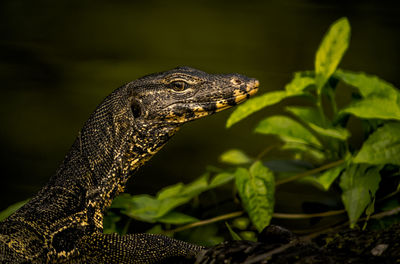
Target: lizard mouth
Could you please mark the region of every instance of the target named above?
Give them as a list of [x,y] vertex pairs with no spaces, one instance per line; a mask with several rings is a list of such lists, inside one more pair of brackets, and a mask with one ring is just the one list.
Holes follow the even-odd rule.
[[234,96],[229,99],[225,100],[222,100],[216,103],[216,112],[218,112],[224,110],[241,103],[246,100],[250,98],[252,96],[257,93],[259,86],[259,81],[254,79],[252,81],[248,83],[245,89],[236,89],[232,92]]
[[[253,79],[247,83],[245,87],[236,88],[231,91],[231,97],[224,99],[220,99],[213,102],[206,102],[202,104],[194,103],[186,103],[186,108],[191,110],[181,114],[177,114],[176,115],[177,111],[171,110],[164,120],[168,120],[176,122],[182,123],[199,118],[209,115],[213,113],[219,112],[232,107],[243,102],[248,99],[252,96],[257,93],[259,85],[259,80]],[[168,106],[168,107],[180,105],[179,103],[174,103]]]

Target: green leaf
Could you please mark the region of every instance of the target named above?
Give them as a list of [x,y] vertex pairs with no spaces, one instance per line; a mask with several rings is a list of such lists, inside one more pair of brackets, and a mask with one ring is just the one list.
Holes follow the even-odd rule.
[[[132,218],[152,223],[161,220],[165,222],[170,220],[170,216],[165,216],[168,214],[175,208],[188,202],[202,192],[212,187],[208,185],[209,174],[206,173],[191,183],[186,185],[180,183],[166,187],[159,192],[155,198],[149,195],[139,195],[131,196],[127,194],[123,194],[113,200],[112,208],[118,208],[122,209],[122,212]],[[222,181],[227,179],[218,179]],[[185,221],[189,221],[187,217]]]
[[373,97],[369,97],[361,99],[351,103],[350,105],[342,109],[339,114],[347,113],[352,114],[360,118],[369,119],[383,119],[387,120],[389,119],[400,120],[400,106],[397,100],[398,96],[395,96],[396,101],[391,98]]
[[186,224],[198,221],[200,221],[196,218],[179,212],[173,211],[172,211],[157,219],[157,221],[162,223],[178,225],[181,224]]
[[370,167],[366,165],[353,165],[344,171],[341,177],[340,184],[342,191],[342,200],[349,217],[350,223],[350,227],[353,228],[361,215],[365,210],[367,206],[371,203],[379,186],[380,178],[379,172],[382,167]]
[[295,73],[294,77],[290,83],[289,83],[285,86],[285,90],[290,93],[297,94],[298,94],[304,91],[303,90],[312,85],[315,85],[315,79],[311,77],[302,75],[302,72],[299,72]]
[[283,141],[296,143],[316,145],[317,146],[321,146],[321,145],[317,138],[307,129],[297,122],[285,116],[273,116],[265,119],[260,122],[256,127],[255,132],[265,134],[270,134],[275,135],[282,139]]
[[319,90],[323,87],[330,76],[334,73],[342,58],[349,45],[350,37],[350,26],[347,18],[341,18],[332,24],[326,35],[324,37],[322,41],[316,54],[315,65],[316,76],[316,80],[317,86]]
[[335,167],[327,170],[321,174],[317,176],[313,177],[314,176],[307,177],[304,179],[316,183],[320,186],[326,191],[329,190],[329,189],[331,185],[335,180],[339,176],[346,166],[345,164],[341,164],[341,165]]
[[209,185],[209,189],[214,188],[218,186],[222,185],[228,182],[233,180],[234,178],[234,174],[230,173],[223,172],[216,175],[211,181]]
[[198,195],[202,192],[208,189],[208,183],[209,173],[206,173],[204,174],[194,181],[186,185],[185,188],[183,188],[181,195],[188,196],[190,197],[190,199]]
[[400,165],[400,123],[388,123],[383,126],[379,128],[365,141],[360,150],[353,160],[354,163],[365,163],[378,165],[379,164],[389,164]]
[[238,192],[241,198],[243,206],[249,215],[252,222],[259,232],[260,231],[269,224],[273,214],[274,198],[274,191],[275,185],[273,173],[259,161],[256,161],[248,170],[244,168],[238,168],[235,173],[236,181],[236,185],[238,189]]
[[229,232],[230,233],[233,240],[242,240],[242,238],[236,233],[235,233],[227,222],[225,222],[226,227],[228,228]]
[[[128,204],[123,207],[122,213],[127,215],[132,218],[148,222],[155,222],[159,215],[160,201],[149,195],[137,195],[130,197],[130,201],[123,201]],[[121,206],[117,199],[117,205],[113,206]]]
[[313,130],[321,135],[330,137],[338,139],[344,141],[350,136],[350,133],[345,129],[341,127],[334,127],[330,124],[323,124],[325,123],[320,113],[316,108],[310,107],[289,107],[285,108],[291,113],[296,116],[305,123]]
[[335,180],[341,173],[345,168],[347,166],[344,164],[342,164],[338,166],[325,171],[318,177],[319,184],[320,183],[326,191],[330,188],[331,185]]
[[223,153],[220,157],[220,161],[226,163],[235,165],[246,164],[253,162],[252,161],[252,159],[246,155],[243,151],[236,149],[232,149]]
[[127,193],[122,193],[113,200],[111,205],[110,207],[112,208],[125,209],[129,207],[131,205],[132,199],[133,196]]
[[0,212],[0,221],[2,221],[8,217],[12,214],[29,201],[29,199],[27,200],[21,201],[13,204],[9,206],[9,207],[4,210]]
[[183,196],[179,196],[168,198],[169,199],[160,200],[160,205],[158,209],[157,214],[156,216],[157,220],[168,213],[172,210],[181,205],[188,203],[195,195],[181,195]]
[[325,128],[309,123],[310,126],[313,130],[321,135],[338,139],[342,141],[346,141],[350,136],[350,132],[346,129],[341,127],[335,127],[329,126],[329,128]]
[[[158,195],[158,199],[160,202],[157,215],[157,219],[163,216],[175,208],[188,202],[196,196],[202,192],[208,189],[208,182],[209,174],[205,173],[194,181],[186,185],[179,189],[176,184],[171,188],[167,188],[167,195]],[[161,192],[166,193],[165,189]],[[179,192],[176,191],[179,190]]]
[[361,72],[357,73],[348,71],[338,70],[335,74],[336,77],[348,84],[357,88],[362,96],[363,98],[352,103],[348,106],[341,110],[340,114],[347,113],[352,114],[361,118],[392,119],[400,120],[400,93],[393,85],[373,75],[367,75]]
[[260,110],[265,107],[273,105],[281,101],[286,98],[301,95],[304,93],[300,92],[276,91],[273,91],[254,98],[248,100],[242,104],[237,107],[232,113],[228,119],[226,125],[227,129],[233,125],[251,114]]
[[174,185],[168,186],[164,188],[160,191],[157,194],[157,199],[160,200],[166,199],[172,197],[179,195],[184,187],[184,185],[183,183],[179,183]]
[[308,156],[320,162],[327,158],[326,157],[324,153],[320,150],[314,147],[307,144],[292,142],[287,142],[282,146],[282,150],[291,150],[296,152],[297,154]]
[[122,208],[122,212],[128,216],[135,219],[148,222],[153,223],[157,221],[175,208],[190,201],[192,197],[187,195],[170,197],[165,199],[159,200],[149,195],[134,195],[136,196],[131,196],[129,200],[125,201],[121,204],[121,199],[117,199],[116,204],[112,204],[114,208]]
[[[144,194],[145,195],[138,195],[132,196],[125,194],[118,197],[113,201],[112,207],[122,209],[121,212],[132,218],[152,223],[156,222],[160,218],[167,214],[175,208],[181,205],[186,203],[192,199],[195,194],[191,195],[187,195],[182,193],[178,194],[175,196],[170,196],[166,197],[162,194],[163,199],[158,199],[152,196]],[[170,188],[166,188],[160,192],[166,194],[165,190],[172,190],[175,185]]]
[[376,96],[390,98],[398,96],[398,90],[391,84],[383,80],[376,76],[372,75],[368,75],[362,72],[358,72],[346,71],[339,69],[335,72],[334,76],[344,82],[358,89],[362,97]]

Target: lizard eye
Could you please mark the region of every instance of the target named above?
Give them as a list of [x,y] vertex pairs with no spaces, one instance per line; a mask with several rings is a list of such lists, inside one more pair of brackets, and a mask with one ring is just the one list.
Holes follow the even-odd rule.
[[183,91],[188,88],[189,85],[185,82],[183,81],[175,81],[171,83],[170,82],[170,86],[173,90],[178,91]]

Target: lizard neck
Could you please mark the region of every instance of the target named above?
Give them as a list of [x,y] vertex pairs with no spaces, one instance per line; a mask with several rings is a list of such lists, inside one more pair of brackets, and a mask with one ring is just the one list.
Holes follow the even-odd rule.
[[179,126],[166,124],[139,121],[135,123],[132,134],[127,134],[126,138],[122,141],[125,143],[121,147],[121,151],[114,156],[112,165],[104,174],[99,177],[96,177],[96,183],[91,185],[88,194],[88,199],[92,201],[96,201],[103,212],[109,205],[110,207],[112,201],[119,193],[123,192],[127,182],[134,173],[160,150],[175,133],[179,130]]
[[104,212],[118,194],[124,190],[126,182],[132,174],[162,148],[167,141],[178,131],[179,125],[170,123],[148,120],[134,117],[130,106],[131,104],[124,85],[106,98],[90,117],[79,134],[70,151],[57,171],[50,181],[47,186],[69,188],[73,187],[81,191],[73,191],[84,200],[84,204],[93,206],[98,211]]

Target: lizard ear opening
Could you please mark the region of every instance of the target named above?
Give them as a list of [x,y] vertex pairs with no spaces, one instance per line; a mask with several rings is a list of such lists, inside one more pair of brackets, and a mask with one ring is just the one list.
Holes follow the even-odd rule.
[[131,105],[131,110],[134,117],[135,118],[137,118],[141,116],[142,112],[141,107],[139,103],[140,102],[134,101],[133,101]]

